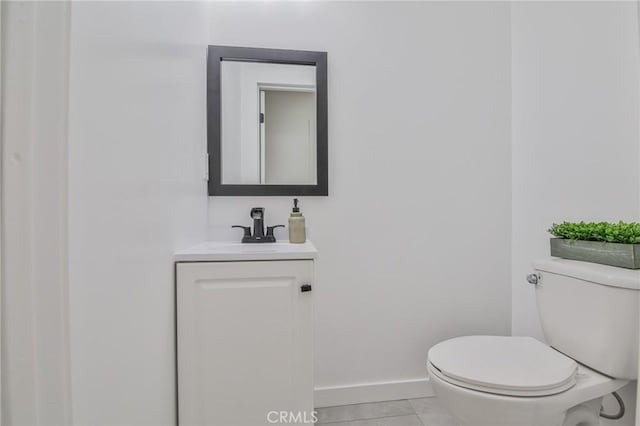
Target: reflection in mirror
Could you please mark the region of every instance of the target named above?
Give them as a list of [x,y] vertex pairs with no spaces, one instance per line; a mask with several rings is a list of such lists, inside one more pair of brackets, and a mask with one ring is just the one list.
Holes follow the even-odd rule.
[[259,185],[313,185],[317,184],[316,66],[308,65],[238,61],[223,59],[221,63],[220,74],[221,154],[222,184]]

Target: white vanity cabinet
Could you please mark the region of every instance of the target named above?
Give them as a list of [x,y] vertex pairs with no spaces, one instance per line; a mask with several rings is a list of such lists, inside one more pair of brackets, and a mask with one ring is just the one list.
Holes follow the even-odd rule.
[[311,244],[237,244],[210,243],[176,254],[177,375],[178,381],[178,418],[180,426],[253,426],[274,424],[268,421],[279,419],[280,412],[291,413],[290,423],[312,424],[313,398],[313,296],[315,250]]

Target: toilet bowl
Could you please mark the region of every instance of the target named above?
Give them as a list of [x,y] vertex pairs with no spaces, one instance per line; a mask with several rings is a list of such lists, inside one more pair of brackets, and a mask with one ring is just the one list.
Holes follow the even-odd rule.
[[463,426],[599,426],[599,412],[603,396],[624,386],[629,381],[610,378],[577,363],[570,358],[532,338],[524,337],[468,336],[445,341],[435,346],[429,351],[427,368],[432,386],[439,400]]
[[528,283],[534,284],[539,316],[547,344],[530,337],[478,336],[456,337],[433,346],[428,352],[427,369],[436,397],[463,426],[596,426],[600,424],[600,408],[604,396],[619,389],[638,376],[638,352],[640,289],[640,271],[555,258],[534,261],[535,272],[527,277]]

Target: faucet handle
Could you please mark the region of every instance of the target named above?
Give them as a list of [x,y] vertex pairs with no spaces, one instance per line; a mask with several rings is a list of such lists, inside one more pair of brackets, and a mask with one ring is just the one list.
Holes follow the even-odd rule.
[[274,236],[274,229],[277,228],[281,227],[283,228],[286,226],[284,225],[276,225],[272,226],[267,226],[267,236]]
[[232,228],[239,228],[243,229],[244,232],[243,237],[250,237],[251,235],[251,227],[247,226],[233,225]]

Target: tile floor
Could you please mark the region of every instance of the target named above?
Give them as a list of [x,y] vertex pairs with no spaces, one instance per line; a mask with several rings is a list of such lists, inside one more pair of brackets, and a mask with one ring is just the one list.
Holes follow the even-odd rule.
[[421,398],[417,399],[390,401],[321,408],[317,409],[318,419],[316,425],[339,426],[459,426],[444,407],[439,404],[437,398]]

